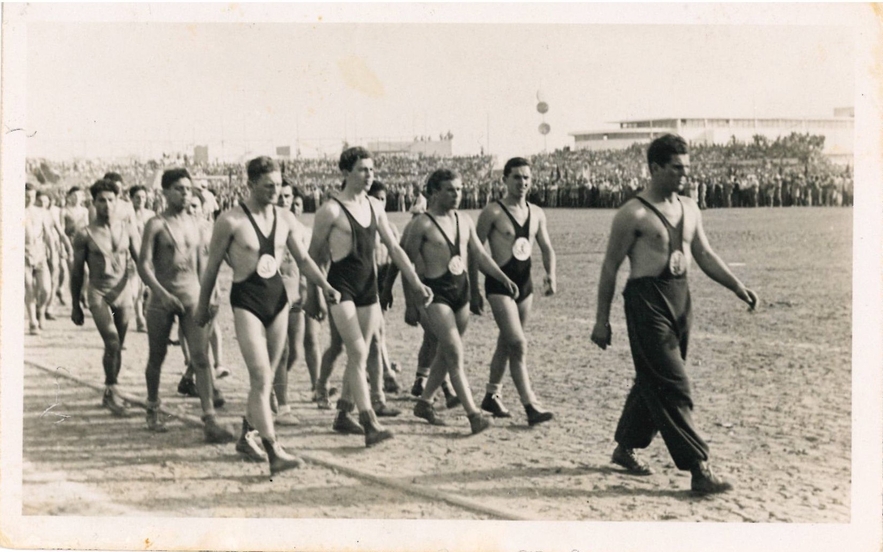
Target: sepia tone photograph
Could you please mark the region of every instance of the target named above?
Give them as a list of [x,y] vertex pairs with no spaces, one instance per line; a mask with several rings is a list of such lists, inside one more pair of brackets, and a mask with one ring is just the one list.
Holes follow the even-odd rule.
[[293,4],[4,4],[2,8],[2,281],[0,545],[11,548],[273,550],[706,550],[710,541],[725,550],[877,550],[883,529],[881,341],[880,9],[842,4]]

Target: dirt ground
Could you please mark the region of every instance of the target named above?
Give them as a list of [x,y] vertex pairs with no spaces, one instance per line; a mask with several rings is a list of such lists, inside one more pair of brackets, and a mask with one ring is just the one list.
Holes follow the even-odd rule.
[[[49,368],[24,367],[23,515],[134,515],[267,518],[487,519],[507,516],[538,520],[777,522],[850,522],[852,210],[804,208],[705,211],[705,227],[714,248],[761,297],[761,307],[754,313],[693,266],[694,327],[688,367],[693,383],[696,421],[709,442],[715,469],[735,483],[735,491],[712,498],[695,498],[689,492],[689,474],[677,471],[659,437],[644,454],[657,472],[646,479],[626,476],[609,463],[614,429],[633,376],[620,293],[628,267],[622,267],[613,310],[613,346],[603,353],[590,343],[598,275],[613,211],[551,210],[548,218],[559,265],[559,292],[554,298],[536,297],[528,330],[530,371],[537,396],[557,417],[547,425],[529,429],[509,378],[505,379],[503,397],[515,416],[472,438],[462,409],[447,412],[448,427],[434,428],[413,416],[410,394],[390,398],[405,413],[387,422],[397,439],[368,450],[359,438],[339,436],[330,430],[333,414],[309,403],[309,381],[303,363],[294,368],[290,389],[300,426],[278,429],[282,444],[314,460],[306,468],[269,479],[267,467],[242,461],[231,446],[204,445],[200,429],[173,419],[166,435],[148,433],[141,408],[125,419],[114,418],[100,408],[100,393],[52,372],[67,373],[98,386],[102,383],[101,341],[89,317],[80,329],[71,324],[63,307],[41,337],[25,336],[25,359]],[[482,398],[496,331],[490,312],[472,319],[466,338],[466,367],[475,397]],[[238,428],[248,380],[233,334],[229,306],[221,310],[226,362],[235,375],[219,384],[228,398],[222,419]],[[402,384],[411,387],[420,333],[403,323],[401,295],[387,319],[390,354],[403,368]],[[120,384],[127,394],[143,398],[147,334],[129,333]],[[160,391],[169,410],[197,417],[199,401],[178,397],[174,391],[184,364],[179,348],[171,348]],[[535,283],[542,277],[538,256],[534,263]],[[401,229],[407,216],[392,216]],[[229,290],[229,272],[224,272],[223,289]],[[438,497],[461,497],[465,505]],[[339,385],[341,360],[332,381]]]

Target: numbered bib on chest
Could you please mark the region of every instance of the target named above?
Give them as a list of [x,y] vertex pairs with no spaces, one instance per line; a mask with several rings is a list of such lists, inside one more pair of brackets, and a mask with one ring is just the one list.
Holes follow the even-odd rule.
[[266,279],[271,277],[277,273],[278,269],[277,263],[275,257],[269,254],[265,254],[260,257],[257,266],[256,271],[259,276]]
[[675,251],[671,253],[669,261],[669,269],[672,275],[677,276],[681,276],[686,272],[687,266],[686,256],[680,251]]
[[464,271],[464,264],[461,256],[455,254],[449,261],[448,265],[448,269],[450,273],[456,276],[461,275]]
[[529,239],[520,236],[513,244],[512,249],[512,253],[513,257],[520,261],[525,261],[531,257],[532,249],[531,243]]

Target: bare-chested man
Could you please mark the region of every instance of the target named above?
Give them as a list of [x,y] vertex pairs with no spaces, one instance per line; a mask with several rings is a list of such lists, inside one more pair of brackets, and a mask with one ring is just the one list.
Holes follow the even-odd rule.
[[[377,200],[367,195],[374,178],[374,167],[370,152],[359,146],[343,151],[338,164],[344,178],[343,190],[322,206],[317,213],[309,253],[321,267],[330,259],[328,279],[342,294],[341,302],[330,307],[332,322],[338,330],[347,354],[347,363],[338,411],[333,427],[338,431],[357,434],[364,432],[367,447],[390,438],[393,434],[378,423],[375,409],[384,410],[386,405],[377,401],[383,396],[382,381],[374,379],[370,395],[366,383],[366,372],[370,343],[377,333],[382,315],[379,304],[374,254],[377,232],[388,249],[393,260],[414,287],[421,302],[429,302],[433,293],[419,281],[419,277],[392,233],[384,210]],[[308,300],[308,314],[315,317],[318,301]],[[350,413],[355,406],[359,412],[359,421],[352,419]],[[319,296],[312,289],[309,294],[314,298]]]
[[701,494],[719,493],[731,489],[732,485],[713,473],[708,464],[708,447],[693,424],[690,383],[684,365],[686,357],[691,321],[691,302],[687,279],[692,257],[707,276],[732,291],[753,310],[758,300],[757,295],[741,283],[712,249],[703,229],[701,214],[695,200],[677,195],[690,168],[686,142],[677,135],[668,134],[655,139],[649,146],[647,156],[651,179],[648,188],[620,208],[614,219],[599,282],[596,322],[591,335],[591,340],[604,350],[611,342],[609,312],[614,293],[618,269],[627,255],[630,261],[630,275],[623,293],[629,340],[636,372],[635,382],[627,398],[615,435],[617,445],[611,460],[634,475],[650,475],[652,469],[636,456],[635,450],[648,447],[656,433],[660,432],[678,469],[692,471],[692,491]]
[[[139,238],[143,236],[147,221],[154,217],[156,213],[152,210],[146,207],[147,199],[147,191],[145,187],[140,185],[136,185],[131,187],[128,192],[130,198],[133,211],[129,221],[135,228]],[[134,301],[134,309],[136,321],[136,331],[141,332],[146,332],[146,323],[144,311],[145,295],[148,288],[138,275],[134,274],[132,286]]]
[[129,288],[128,267],[130,260],[138,258],[137,244],[138,238],[129,224],[118,219],[115,212],[121,191],[118,184],[112,181],[101,179],[91,186],[90,191],[95,209],[95,218],[91,223],[77,232],[74,239],[71,275],[72,322],[78,326],[84,324],[84,314],[80,303],[86,263],[89,268],[89,286],[86,292],[88,309],[104,342],[103,366],[105,373],[105,390],[102,404],[117,416],[126,414],[126,404],[119,395],[117,387],[118,375],[121,367],[122,351],[132,310],[132,296]]
[[501,287],[516,296],[518,288],[493,261],[479,242],[471,217],[457,212],[462,192],[462,182],[458,173],[448,169],[438,169],[431,174],[426,184],[426,194],[429,198],[426,212],[414,219],[409,229],[405,249],[410,259],[424,268],[422,280],[433,292],[432,303],[421,310],[420,321],[425,331],[432,334],[437,342],[437,349],[424,390],[414,409],[414,414],[436,425],[444,425],[443,420],[435,413],[431,400],[448,373],[468,417],[472,433],[476,434],[490,427],[490,420],[484,416],[474,402],[464,369],[462,337],[468,324],[470,303],[478,298],[471,288],[467,268],[470,256],[474,256],[477,266],[491,278],[499,279]]
[[[163,432],[167,430],[159,409],[160,404],[159,389],[162,365],[166,357],[173,321],[177,318],[189,351],[190,363],[196,375],[196,384],[203,411],[205,442],[214,443],[233,442],[234,434],[217,422],[214,404],[213,372],[208,360],[208,339],[211,328],[197,324],[194,316],[200,293],[199,277],[206,259],[200,226],[187,211],[192,195],[192,180],[187,169],[170,169],[163,172],[161,183],[167,206],[163,213],[150,219],[145,225],[138,269],[143,281],[151,290],[146,312],[149,353],[146,370],[147,394],[147,426],[151,431]],[[211,308],[212,315],[217,312],[217,302]]]
[[59,207],[53,205],[52,197],[44,191],[37,191],[37,204],[44,208],[44,213],[51,225],[50,237],[52,244],[47,261],[50,277],[50,286],[46,301],[43,306],[42,312],[38,313],[39,318],[47,320],[56,320],[51,310],[52,306],[60,287],[64,281],[64,276],[68,263],[68,258],[71,253],[71,246],[65,234],[61,221],[61,212]]
[[309,280],[320,286],[331,304],[336,304],[340,295],[326,280],[314,262],[307,256],[300,239],[301,226],[292,213],[276,208],[282,178],[278,164],[269,157],[257,157],[247,164],[249,197],[239,205],[221,214],[215,223],[206,267],[203,275],[197,315],[197,322],[204,326],[212,319],[210,306],[221,263],[226,258],[233,270],[233,283],[230,296],[235,332],[250,378],[247,411],[237,449],[255,461],[265,456],[253,438],[252,427],[258,430],[272,474],[303,466],[303,461],[285,451],[277,441],[270,405],[270,397],[275,369],[279,363],[286,340],[289,308],[288,299],[278,267],[285,247],[291,252],[301,271]]
[[506,189],[505,197],[486,206],[479,217],[476,232],[480,241],[489,244],[492,257],[506,275],[516,283],[519,291],[517,298],[491,278],[485,278],[485,293],[500,332],[491,362],[489,380],[481,408],[497,417],[511,417],[510,413],[503,404],[501,398],[502,381],[508,364],[513,381],[518,392],[530,426],[552,420],[553,414],[540,408],[531,385],[527,367],[527,342],[524,332],[524,327],[532,307],[533,289],[531,278],[531,261],[532,245],[535,241],[540,246],[545,272],[544,283],[545,293],[550,296],[556,292],[556,258],[548,233],[545,215],[542,209],[526,202],[531,184],[531,167],[526,159],[517,157],[508,160],[504,167],[503,179]]
[[52,256],[55,245],[53,238],[54,227],[45,210],[37,201],[37,188],[32,184],[27,182],[25,198],[26,203],[25,210],[25,302],[29,323],[29,335],[39,335],[42,329],[42,322],[51,287],[51,276],[49,268],[49,260]]
[[[84,190],[77,186],[73,186],[67,193],[65,206],[62,210],[62,222],[65,235],[70,243],[72,244],[77,231],[88,225],[90,221],[89,209],[84,206],[85,200]],[[85,296],[88,286],[88,281],[83,281],[83,293]],[[73,253],[71,249],[71,258],[70,262],[72,263]]]

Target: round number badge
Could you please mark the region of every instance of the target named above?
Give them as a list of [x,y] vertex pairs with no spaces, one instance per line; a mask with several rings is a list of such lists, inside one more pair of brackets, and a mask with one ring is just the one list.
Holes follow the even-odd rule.
[[464,265],[461,256],[455,254],[450,260],[448,264],[448,269],[453,275],[457,276],[461,275],[464,271]]
[[669,266],[670,272],[675,276],[681,276],[686,272],[687,264],[685,255],[680,251],[675,251],[670,255]]
[[531,242],[527,238],[519,237],[514,243],[512,247],[512,254],[517,260],[522,261],[529,259],[532,253]]
[[269,254],[265,254],[260,257],[256,270],[259,276],[266,279],[271,277],[277,273],[277,263],[275,257]]

